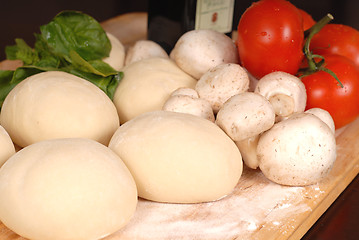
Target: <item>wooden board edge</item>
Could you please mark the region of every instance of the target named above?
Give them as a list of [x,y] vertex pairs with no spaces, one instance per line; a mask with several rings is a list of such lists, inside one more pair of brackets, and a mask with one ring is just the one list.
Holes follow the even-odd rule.
[[[334,202],[339,196],[349,185],[358,174],[359,172],[359,167],[357,167],[350,171],[345,173],[346,176],[341,179],[339,179],[338,183],[330,192],[320,203],[318,203],[316,207],[307,217],[292,233],[288,238],[288,240],[294,240],[301,239],[315,223],[328,209]],[[359,166],[358,164],[359,161],[357,161],[357,166]]]
[[[288,239],[293,240],[302,238],[305,234],[315,223],[334,202],[339,196],[350,184],[353,180],[359,173],[359,156],[355,156],[349,164],[345,166],[346,171],[342,173],[332,180],[331,183],[332,188],[327,188],[328,194],[318,203],[311,213],[307,215],[307,217],[303,219],[301,224],[296,228],[288,238]],[[340,133],[337,137],[337,139],[344,138],[344,143],[345,138],[352,132],[358,132],[359,128],[359,118],[358,118],[350,124],[345,127],[345,129],[339,129]]]

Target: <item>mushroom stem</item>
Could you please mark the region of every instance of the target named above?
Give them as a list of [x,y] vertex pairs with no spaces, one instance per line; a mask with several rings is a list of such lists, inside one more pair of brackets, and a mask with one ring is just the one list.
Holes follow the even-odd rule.
[[294,112],[294,102],[293,98],[285,94],[280,94],[280,93],[272,96],[268,99],[269,101],[272,105],[277,116],[284,117],[286,117],[290,115]]
[[275,111],[276,115],[276,122],[282,121],[291,115],[300,112],[304,112],[306,105],[307,97],[306,93],[306,89],[302,81],[297,77],[291,74],[284,72],[280,71],[276,71],[268,74],[261,78],[258,83],[256,87],[254,92],[259,94],[265,97],[272,105]]
[[235,142],[238,148],[242,155],[242,158],[246,166],[253,169],[257,169],[259,165],[259,161],[257,155],[257,147],[260,135],[258,135],[239,141]]

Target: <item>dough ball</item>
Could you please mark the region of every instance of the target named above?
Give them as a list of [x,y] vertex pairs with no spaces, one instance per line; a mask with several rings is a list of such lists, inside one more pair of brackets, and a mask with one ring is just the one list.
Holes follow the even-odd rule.
[[1,125],[0,127],[0,168],[14,153],[15,155],[15,147],[9,135],[6,131]]
[[116,132],[110,142],[109,147],[121,157],[133,175],[137,185],[137,189],[140,197],[151,200],[160,202],[183,203],[194,203],[212,201],[222,198],[230,193],[236,185],[242,173],[242,160],[240,152],[233,141],[217,126],[212,122],[189,114],[164,111],[158,111],[143,114],[122,125]]
[[17,85],[8,95],[3,103],[1,117],[1,123],[7,131],[14,142],[21,147],[43,140],[57,138],[78,137],[89,138],[107,145],[110,139],[119,126],[119,119],[115,106],[105,93],[96,86],[88,81],[68,73],[56,71],[50,71],[37,74],[29,77]]
[[112,47],[110,53],[108,57],[103,59],[103,61],[107,63],[116,70],[119,71],[121,70],[124,65],[125,61],[125,48],[121,42],[113,35],[109,33],[107,33],[107,35],[110,41]]
[[7,161],[0,170],[0,219],[7,227],[23,237],[31,239],[54,240],[74,239],[79,240],[98,239],[119,230],[127,223],[134,213],[137,203],[137,190],[132,176],[120,158],[107,147],[97,142],[87,139],[76,138],[71,139],[55,139],[38,142],[20,150]]
[[161,110],[163,105],[173,91],[181,87],[187,87],[194,88],[197,81],[177,67],[175,63],[169,59],[161,58],[151,58],[135,62],[123,68],[124,76],[115,92],[114,101],[122,124],[123,123],[143,113],[157,110]]

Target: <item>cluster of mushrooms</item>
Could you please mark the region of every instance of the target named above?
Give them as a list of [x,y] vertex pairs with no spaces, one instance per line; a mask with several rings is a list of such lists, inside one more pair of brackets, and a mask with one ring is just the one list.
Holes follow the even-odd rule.
[[[259,168],[267,178],[279,184],[295,186],[301,186],[313,184],[319,182],[329,173],[336,159],[336,151],[335,128],[333,120],[328,112],[318,108],[306,110],[306,102],[307,98],[305,86],[298,77],[284,72],[273,72],[257,80],[239,64],[238,52],[234,40],[222,33],[210,30],[193,30],[182,35],[169,55],[155,42],[148,40],[139,40],[125,52],[123,46],[116,51],[112,51],[112,56],[105,60],[111,65],[117,64],[120,68],[145,59],[154,58],[170,59],[183,71],[197,80],[195,87],[181,87],[172,92],[169,98],[164,103],[161,110],[186,113],[202,117],[217,124],[237,145],[241,153],[246,166],[253,169]],[[109,33],[112,44],[117,45]]]
[[324,178],[333,166],[336,156],[335,126],[332,118],[328,112],[318,108],[305,110],[307,97],[305,86],[298,77],[287,73],[278,71],[270,73],[258,80],[253,78],[245,69],[238,64],[237,50],[231,39],[223,35],[207,30],[201,30],[185,33],[178,41],[170,56],[183,70],[198,79],[195,89],[181,88],[173,92],[163,106],[163,110],[188,113],[202,117],[216,123],[237,145],[242,155],[244,163],[250,168],[255,169],[259,168],[267,178],[279,184],[295,186],[302,186],[316,183]]

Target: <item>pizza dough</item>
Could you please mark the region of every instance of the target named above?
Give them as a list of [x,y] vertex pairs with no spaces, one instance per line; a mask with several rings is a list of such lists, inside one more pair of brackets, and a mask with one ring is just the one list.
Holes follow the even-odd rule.
[[110,33],[107,32],[107,35],[110,41],[111,45],[111,50],[108,57],[101,59],[105,62],[115,69],[115,70],[120,71],[124,65],[125,61],[125,48],[123,44],[121,43],[119,39]]
[[0,220],[9,228],[21,236],[31,239],[52,240],[74,239],[79,240],[98,239],[119,230],[127,223],[134,213],[137,203],[137,193],[135,183],[130,173],[120,158],[107,147],[91,139],[56,139],[39,142],[22,149],[10,158],[3,166],[0,171]]
[[181,87],[185,87],[194,88],[197,81],[178,67],[172,60],[164,58],[151,58],[138,61],[128,65],[123,68],[124,76],[115,92],[114,99],[114,103],[117,109],[121,123],[123,123],[143,113],[157,110],[161,110],[163,105],[173,91]]
[[205,119],[189,114],[165,111],[157,111],[143,114],[123,124],[116,132],[110,142],[109,147],[115,151],[125,163],[133,175],[136,182],[139,196],[146,199],[160,202],[183,203],[194,203],[212,201],[222,198],[230,193],[238,182],[242,172],[242,160],[240,152],[233,141],[214,123]]
[[7,131],[14,142],[21,147],[43,140],[57,138],[78,137],[89,138],[107,145],[111,137],[119,126],[119,121],[117,112],[113,103],[103,91],[93,84],[88,81],[68,73],[56,71],[50,71],[37,74],[29,77],[21,82],[9,93],[4,102],[1,111],[1,124]]
[[0,125],[0,168],[8,159],[8,158],[15,154],[15,147],[10,137],[4,128]]

